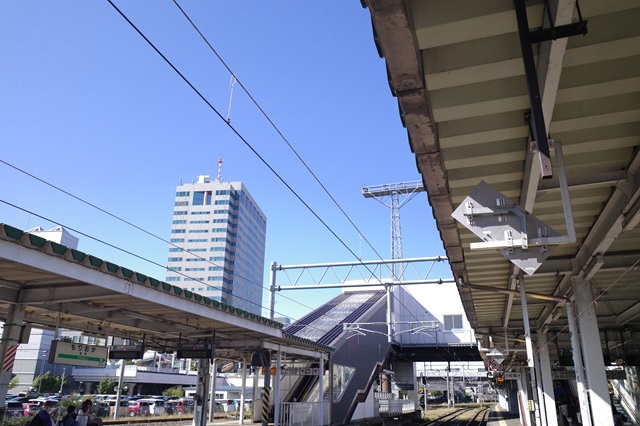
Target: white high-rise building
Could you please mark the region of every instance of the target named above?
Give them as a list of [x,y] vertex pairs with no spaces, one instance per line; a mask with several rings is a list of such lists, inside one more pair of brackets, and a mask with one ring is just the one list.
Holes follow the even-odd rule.
[[176,188],[176,193],[167,266],[167,282],[250,312],[261,314],[262,305],[266,228],[266,217],[241,182],[210,181],[208,176],[198,176],[195,183],[180,185]]

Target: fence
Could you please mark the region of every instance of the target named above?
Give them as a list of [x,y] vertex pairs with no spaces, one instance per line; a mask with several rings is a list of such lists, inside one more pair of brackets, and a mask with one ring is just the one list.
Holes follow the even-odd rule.
[[379,406],[379,416],[384,417],[394,416],[402,414],[412,413],[419,409],[419,398],[412,398],[410,399],[406,399],[378,400]]
[[[280,417],[280,425],[285,426],[315,426],[320,425],[320,402],[288,402],[281,404]],[[322,425],[329,424],[329,402],[325,401],[323,405],[323,410],[324,412]]]

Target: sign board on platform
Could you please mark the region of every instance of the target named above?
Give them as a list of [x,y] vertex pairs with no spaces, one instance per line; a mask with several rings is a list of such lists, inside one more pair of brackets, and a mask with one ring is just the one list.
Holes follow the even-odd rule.
[[551,372],[553,381],[554,380],[575,380],[576,378],[575,371],[569,370],[557,370]]
[[320,369],[317,367],[313,368],[307,367],[291,367],[287,368],[282,368],[282,375],[298,375],[315,376],[319,375]]
[[64,364],[76,366],[97,367],[106,367],[108,347],[60,341],[53,341],[49,355],[49,363],[56,364]]
[[109,348],[109,359],[142,359],[144,356],[144,345],[114,345]]
[[215,355],[215,346],[211,341],[206,343],[184,344],[178,346],[177,351],[177,357],[180,358],[209,359],[214,359]]
[[519,372],[505,372],[503,376],[504,379],[507,380],[520,380],[521,378],[521,373]]
[[606,373],[607,379],[612,380],[626,380],[627,376],[625,370],[621,369],[617,369],[615,370],[606,370]]
[[[553,251],[556,246],[544,244],[548,238],[560,236],[557,232],[533,215],[527,212],[493,187],[482,180],[455,210],[452,216],[459,222],[481,239],[483,243],[478,243],[479,248],[489,248],[494,247],[500,250],[501,254],[506,257],[528,275],[532,275]],[[542,245],[528,246],[534,240],[543,243]]]

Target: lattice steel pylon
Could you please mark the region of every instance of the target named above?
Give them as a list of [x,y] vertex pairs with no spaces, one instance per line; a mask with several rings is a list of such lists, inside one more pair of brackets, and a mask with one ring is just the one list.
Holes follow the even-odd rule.
[[[400,219],[400,208],[405,205],[420,192],[425,191],[422,181],[415,181],[403,183],[387,184],[372,186],[362,186],[362,193],[365,198],[373,198],[391,209],[391,259],[403,259],[401,226]],[[402,281],[402,264],[395,262],[392,266],[392,278],[396,281]],[[385,202],[389,196],[389,203]],[[400,201],[400,196],[404,197]]]

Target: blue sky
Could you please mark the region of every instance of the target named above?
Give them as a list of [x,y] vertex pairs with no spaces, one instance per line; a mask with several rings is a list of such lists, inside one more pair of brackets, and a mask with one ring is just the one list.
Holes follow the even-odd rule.
[[[218,158],[223,158],[222,179],[243,182],[267,216],[266,269],[271,261],[284,264],[355,261],[354,256],[309,212],[210,108],[204,103],[106,1],[5,1],[0,4],[0,120],[1,160],[14,165],[164,239],[168,239],[176,185],[202,174],[216,175]],[[365,242],[301,164],[237,84],[234,89],[230,123],[356,254],[367,260],[390,257],[390,209],[362,196],[360,186],[420,180],[393,95],[387,83],[385,65],[375,49],[369,14],[357,0],[333,0],[318,2],[183,1],[179,2],[229,66],[373,246],[375,251]],[[5,204],[7,202],[163,265],[168,254],[166,244],[0,163],[0,221],[22,229],[55,224]],[[172,1],[119,1],[113,1],[226,118],[229,105],[230,75],[189,24]],[[445,255],[425,193],[421,194],[401,209],[404,257]],[[164,269],[75,233],[80,239],[79,249],[163,280]],[[279,298],[275,311],[297,318],[339,292],[314,290],[286,294],[300,303]],[[449,278],[448,268],[435,269],[430,278]]]

